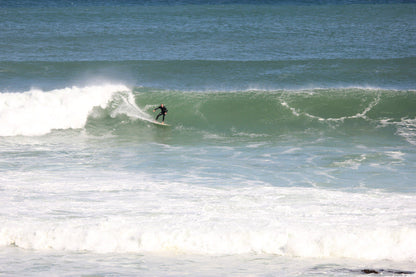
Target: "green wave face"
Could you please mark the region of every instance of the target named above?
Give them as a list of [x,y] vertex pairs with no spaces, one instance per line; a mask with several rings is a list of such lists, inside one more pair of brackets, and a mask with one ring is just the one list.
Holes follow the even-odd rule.
[[416,108],[416,91],[383,90],[358,88],[317,89],[294,91],[283,90],[271,91],[240,91],[228,92],[210,91],[200,92],[161,90],[142,88],[133,89],[135,111],[122,110],[121,106],[127,96],[119,95],[118,99],[114,98],[109,106],[100,112],[100,116],[90,116],[86,130],[114,130],[120,136],[131,134],[137,136],[159,132],[158,128],[148,122],[157,115],[151,111],[163,102],[169,109],[166,122],[172,125],[168,134],[161,135],[179,141],[198,140],[215,137],[233,140],[245,133],[250,138],[273,141],[283,136],[296,137],[310,136],[315,137],[346,137],[367,136],[375,138],[398,139],[413,143],[415,138]]

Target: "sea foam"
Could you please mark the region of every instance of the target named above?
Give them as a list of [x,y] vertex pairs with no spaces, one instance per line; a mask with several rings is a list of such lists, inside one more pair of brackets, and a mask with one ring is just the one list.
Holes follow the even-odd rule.
[[[91,184],[63,183],[59,185],[54,182],[41,185],[46,190],[44,194],[55,191],[54,186],[58,186],[61,191],[58,198],[39,201],[34,196],[26,210],[8,206],[3,209],[14,217],[4,218],[0,230],[0,246],[13,246],[25,249],[69,251],[89,251],[95,253],[148,253],[214,255],[269,254],[290,257],[325,258],[348,258],[373,260],[416,261],[414,217],[414,195],[390,194],[379,192],[353,193],[323,190],[311,188],[247,187],[228,189],[213,189],[181,183],[155,183],[147,180],[138,184],[130,182],[121,175],[111,172],[104,175],[120,177],[120,181],[90,180]],[[84,201],[65,201],[68,196],[82,195]],[[65,216],[60,216],[60,211],[65,211]]]
[[0,136],[14,136],[18,135],[31,136],[45,135],[55,129],[75,129],[84,127],[91,111],[97,106],[105,108],[115,93],[129,90],[126,86],[122,85],[107,84],[103,85],[80,87],[70,87],[48,91],[33,89],[29,91],[10,93],[0,93]]
[[97,253],[124,253],[128,252],[139,253],[149,252],[158,253],[179,253],[205,255],[229,255],[254,253],[279,255],[291,257],[326,258],[342,257],[360,259],[379,260],[386,259],[394,261],[416,261],[416,254],[413,247],[416,240],[416,229],[407,227],[387,228],[380,227],[374,228],[338,226],[331,225],[324,228],[315,224],[300,226],[291,225],[287,226],[267,226],[257,227],[237,224],[233,221],[228,224],[217,224],[213,221],[203,222],[183,222],[176,224],[168,217],[165,222],[162,217],[159,222],[150,222],[138,219],[135,223],[130,219],[120,217],[101,220],[75,220],[59,223],[55,222],[7,223],[0,229],[0,246],[13,246],[25,249],[42,250],[77,251],[89,251]]

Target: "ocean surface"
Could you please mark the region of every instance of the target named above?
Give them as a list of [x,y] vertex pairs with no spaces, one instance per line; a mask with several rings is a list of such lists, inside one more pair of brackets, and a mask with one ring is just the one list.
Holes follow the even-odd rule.
[[[0,0],[0,276],[361,276],[369,273],[387,276],[415,275],[416,270],[416,1],[301,1],[156,1],[111,0],[65,1]],[[152,123],[157,114],[152,111],[162,103],[169,109],[165,122],[171,126],[160,126]]]

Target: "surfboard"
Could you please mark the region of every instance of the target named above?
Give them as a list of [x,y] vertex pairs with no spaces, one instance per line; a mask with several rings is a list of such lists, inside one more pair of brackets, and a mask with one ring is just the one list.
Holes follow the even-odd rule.
[[163,124],[160,122],[150,119],[145,118],[141,118],[141,120],[157,125],[162,126],[172,126],[170,125],[165,123]]
[[167,126],[167,127],[171,125],[164,123],[163,123],[156,121],[151,121],[151,123],[161,126]]

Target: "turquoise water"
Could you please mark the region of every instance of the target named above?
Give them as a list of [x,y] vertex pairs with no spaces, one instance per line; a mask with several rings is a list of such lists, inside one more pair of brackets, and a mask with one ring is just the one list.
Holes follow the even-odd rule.
[[[0,245],[0,275],[51,276],[219,276],[358,276],[370,270],[389,276],[416,272],[416,200],[415,196],[416,162],[416,3],[412,1],[242,1],[212,1],[208,3],[191,1],[42,1],[1,1],[0,6]],[[168,107],[167,126],[153,125],[154,110],[162,102]]]

